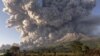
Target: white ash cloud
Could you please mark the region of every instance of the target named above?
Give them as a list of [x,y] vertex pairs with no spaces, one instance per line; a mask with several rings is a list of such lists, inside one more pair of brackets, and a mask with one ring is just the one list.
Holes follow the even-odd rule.
[[[95,0],[3,0],[5,6],[4,11],[8,13],[10,16],[10,17],[7,22],[8,23],[8,27],[16,27],[16,29],[20,32],[22,37],[22,41],[25,45],[26,42],[28,45],[37,46],[47,46],[48,44],[52,44],[57,42],[63,39],[70,39],[71,37],[75,37],[80,33],[90,35],[90,32],[95,29],[94,26],[97,26],[99,23],[100,22],[95,19],[90,19],[88,18],[91,13],[92,9],[95,7]],[[73,38],[73,40],[77,39],[78,38]]]

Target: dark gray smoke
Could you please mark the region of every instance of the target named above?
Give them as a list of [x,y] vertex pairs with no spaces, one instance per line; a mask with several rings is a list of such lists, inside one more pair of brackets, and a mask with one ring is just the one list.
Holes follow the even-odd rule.
[[5,6],[4,11],[8,13],[10,15],[10,19],[8,19],[7,24],[8,22],[8,27],[16,27],[19,32],[21,33],[22,39],[23,44],[27,44],[25,46],[31,47],[36,46],[36,47],[41,46],[47,46],[51,44],[65,40],[68,41],[70,41],[78,39],[78,36],[81,32],[81,34],[92,35],[91,31],[95,30],[95,25],[96,27],[99,23],[100,19],[95,19],[90,17],[91,11],[95,6],[95,0],[3,0]]

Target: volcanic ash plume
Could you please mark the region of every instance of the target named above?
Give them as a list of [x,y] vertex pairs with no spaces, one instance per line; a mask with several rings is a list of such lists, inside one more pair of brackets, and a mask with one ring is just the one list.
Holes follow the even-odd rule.
[[93,19],[88,19],[89,17],[89,15],[91,11],[95,6],[95,0],[3,0],[5,6],[4,11],[8,13],[10,16],[10,17],[7,22],[8,23],[8,27],[16,27],[17,30],[21,33],[22,39],[22,43],[25,44],[30,47],[33,46],[38,47],[43,46],[47,46],[51,44],[65,40],[68,41],[70,41],[78,39],[78,36],[81,32],[81,34],[92,35],[89,32],[93,30],[94,28],[98,23],[96,21],[100,20],[98,19],[99,20]]

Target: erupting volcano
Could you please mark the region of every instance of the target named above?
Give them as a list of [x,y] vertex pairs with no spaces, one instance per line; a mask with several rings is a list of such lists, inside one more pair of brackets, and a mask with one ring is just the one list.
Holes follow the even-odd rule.
[[93,33],[95,29],[95,26],[99,25],[100,18],[99,20],[98,17],[95,17],[91,16],[91,12],[94,7],[95,7],[96,1],[94,0],[3,0],[5,7],[3,10],[10,15],[10,17],[7,22],[8,27],[16,27],[16,28],[21,34],[23,46],[25,46],[25,48],[32,47],[38,47],[51,45],[55,43],[58,43],[65,40],[68,41],[72,41],[76,40],[80,38],[79,35],[82,34],[90,36],[94,36],[93,35],[92,31]]

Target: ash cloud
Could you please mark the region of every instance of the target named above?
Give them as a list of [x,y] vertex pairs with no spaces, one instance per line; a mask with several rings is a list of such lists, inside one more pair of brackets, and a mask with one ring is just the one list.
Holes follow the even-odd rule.
[[90,16],[92,10],[95,6],[96,2],[95,0],[3,0],[3,2],[5,6],[4,11],[10,15],[10,17],[7,22],[9,28],[10,27],[16,27],[16,28],[21,34],[22,39],[22,43],[27,45],[31,47],[32,46],[37,46],[35,47],[43,46],[47,46],[54,43],[62,41],[64,39],[66,39],[66,41],[70,41],[78,39],[80,37],[78,37],[81,32],[81,34],[92,35],[90,32],[93,32],[91,31],[95,30],[95,26],[99,25],[100,23],[99,24],[100,19],[97,19],[95,16],[95,19]]

